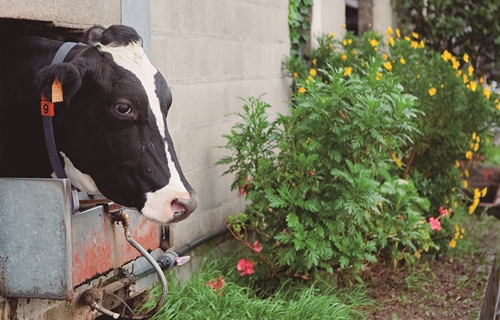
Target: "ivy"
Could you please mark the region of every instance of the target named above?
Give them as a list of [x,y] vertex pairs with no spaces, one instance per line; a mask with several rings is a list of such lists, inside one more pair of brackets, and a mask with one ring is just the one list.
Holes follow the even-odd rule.
[[289,0],[289,10],[288,21],[290,32],[290,45],[291,43],[290,56],[293,57],[302,57],[305,46],[309,39],[308,32],[311,28],[309,20],[311,9],[313,4],[313,0]]

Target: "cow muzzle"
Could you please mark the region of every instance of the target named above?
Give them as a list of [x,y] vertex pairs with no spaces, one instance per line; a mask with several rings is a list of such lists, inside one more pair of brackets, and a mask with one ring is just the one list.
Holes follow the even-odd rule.
[[189,191],[185,190],[180,192],[168,185],[154,192],[150,192],[146,193],[146,201],[141,211],[142,214],[148,219],[162,224],[166,224],[180,221],[185,219],[196,209],[198,202],[197,196],[194,191]]

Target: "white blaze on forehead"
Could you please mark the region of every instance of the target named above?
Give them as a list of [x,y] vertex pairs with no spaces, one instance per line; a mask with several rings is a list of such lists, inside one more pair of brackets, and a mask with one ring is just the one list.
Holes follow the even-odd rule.
[[141,212],[148,218],[157,221],[161,223],[165,223],[172,219],[175,212],[171,205],[173,201],[179,198],[190,198],[189,193],[180,179],[180,175],[175,166],[166,141],[166,131],[164,117],[161,111],[159,98],[156,94],[155,75],[158,71],[150,62],[143,49],[139,43],[133,43],[126,46],[120,46],[100,45],[100,50],[111,54],[115,63],[134,74],[140,81],[145,90],[148,97],[150,107],[155,117],[157,129],[164,141],[165,151],[167,158],[167,162],[171,176],[168,185],[155,191],[146,193],[146,202]]

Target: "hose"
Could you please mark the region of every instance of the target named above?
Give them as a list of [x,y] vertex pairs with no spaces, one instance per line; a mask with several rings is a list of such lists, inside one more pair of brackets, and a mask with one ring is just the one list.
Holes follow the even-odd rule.
[[138,243],[131,237],[129,229],[130,219],[128,215],[121,210],[119,210],[113,214],[113,220],[122,222],[125,236],[128,242],[146,258],[158,275],[161,282],[162,290],[162,294],[155,307],[146,314],[142,316],[133,316],[121,315],[104,308],[100,303],[101,299],[95,292],[96,289],[90,289],[84,292],[83,299],[94,309],[102,313],[115,319],[138,320],[143,320],[148,319],[158,312],[165,302],[168,288],[165,276],[162,270],[152,256]]

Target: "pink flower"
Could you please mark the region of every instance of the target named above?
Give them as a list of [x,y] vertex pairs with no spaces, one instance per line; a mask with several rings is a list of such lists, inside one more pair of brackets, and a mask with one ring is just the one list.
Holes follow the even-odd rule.
[[262,251],[262,247],[259,244],[257,239],[253,244],[253,247],[254,251],[258,252],[258,253]]
[[311,169],[310,174],[311,175],[315,175],[316,174],[314,170],[313,172]]
[[435,217],[430,217],[429,220],[429,224],[432,230],[439,231],[442,229],[441,225],[438,219],[434,218]]
[[209,280],[206,284],[206,286],[210,287],[214,292],[217,292],[219,290],[218,296],[220,296],[222,293],[224,288],[225,282],[225,280],[221,277],[220,277],[216,280]]
[[254,273],[254,265],[252,261],[243,259],[240,259],[237,264],[237,270],[240,271],[240,276],[250,275]]
[[247,194],[247,189],[249,185],[249,182],[252,181],[252,177],[248,176],[244,185],[239,187],[240,194],[243,196],[246,196]]
[[438,209],[441,216],[447,216],[449,212],[448,211],[448,210],[443,208],[443,206],[440,206],[439,209]]

